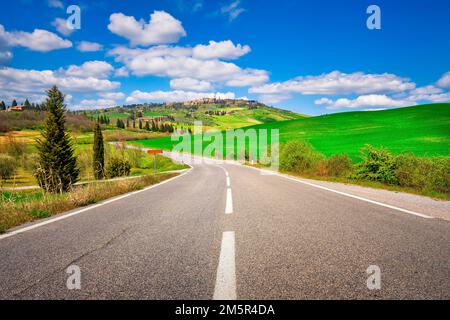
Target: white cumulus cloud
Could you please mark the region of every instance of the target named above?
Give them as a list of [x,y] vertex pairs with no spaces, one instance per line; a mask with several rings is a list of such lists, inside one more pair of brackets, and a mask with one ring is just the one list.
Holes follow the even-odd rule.
[[198,59],[193,57],[191,48],[164,46],[157,46],[147,49],[134,49],[123,47],[118,47],[109,51],[110,55],[114,56],[117,62],[122,62],[134,75],[141,76],[153,75],[172,78],[172,79],[189,78],[216,83],[223,83],[229,86],[240,87],[256,85],[260,85],[268,80],[268,75],[266,71],[253,69],[243,69],[233,63],[215,59],[209,60]]
[[178,42],[181,37],[186,36],[186,33],[181,22],[169,14],[163,11],[155,11],[150,17],[150,22],[148,23],[142,19],[138,21],[133,16],[127,16],[122,13],[115,13],[110,16],[110,23],[107,27],[111,32],[129,40],[132,45],[141,45],[146,46],[160,44],[165,44]]
[[70,76],[82,78],[87,78],[91,77],[103,79],[108,78],[110,74],[114,71],[114,67],[110,64],[104,61],[88,61],[79,66],[75,65],[71,65],[65,69],[60,69],[60,72],[65,75]]
[[118,100],[123,99],[125,98],[125,94],[122,92],[106,92],[102,93],[99,93],[99,95],[103,98],[113,100]]
[[373,107],[387,107],[385,108],[393,107],[397,107],[408,106],[414,104],[407,100],[396,100],[384,95],[370,94],[372,95],[365,95],[359,96],[354,99],[341,98],[336,100],[332,100],[327,98],[322,98],[315,101],[315,105],[325,105],[327,109],[339,109],[350,108]]
[[11,47],[19,46],[27,48],[35,51],[44,52],[48,52],[54,50],[68,48],[72,47],[72,42],[68,40],[64,40],[57,35],[51,32],[44,30],[40,29],[36,29],[32,32],[17,31],[11,32],[7,32],[4,28],[0,23],[0,42],[5,43],[6,46]]
[[122,67],[118,68],[115,72],[114,76],[117,77],[129,77],[129,72],[126,67]]
[[450,72],[446,72],[438,81],[438,85],[444,88],[450,88]]
[[116,101],[112,99],[85,99],[80,102],[80,104],[74,106],[70,109],[81,110],[93,109],[104,108],[108,108],[113,107],[117,105]]
[[235,94],[231,92],[223,93],[219,92],[215,93],[204,93],[185,91],[180,90],[170,91],[163,91],[143,92],[139,90],[135,90],[126,100],[127,103],[132,104],[146,102],[181,102],[195,99],[206,98],[235,99]]
[[52,86],[56,85],[65,93],[87,93],[110,92],[115,90],[120,86],[120,82],[113,82],[106,79],[101,79],[93,77],[78,77],[65,74],[59,70],[55,71],[49,70],[31,70],[8,68],[0,69],[0,100],[8,100],[3,97],[14,96],[19,96],[26,97],[36,95],[41,95]]
[[212,85],[210,82],[191,78],[177,78],[179,79],[174,79],[170,81],[170,87],[173,89],[177,90],[198,91],[208,91],[212,89]]
[[359,72],[348,74],[339,71],[335,71],[330,73],[317,76],[305,76],[282,82],[272,83],[250,89],[250,93],[268,94],[291,93],[299,93],[305,95],[314,95],[321,94],[325,95],[362,94],[397,92],[414,89],[416,84],[408,80],[410,79],[400,77],[396,75],[387,73],[381,74],[366,74]]
[[77,48],[80,52],[95,52],[103,50],[103,46],[101,44],[94,42],[82,41],[78,43]]
[[251,48],[247,45],[242,46],[241,44],[234,45],[234,43],[230,40],[225,41],[217,42],[211,40],[208,45],[198,45],[193,48],[193,57],[200,59],[227,59],[231,60],[236,59],[250,52]]

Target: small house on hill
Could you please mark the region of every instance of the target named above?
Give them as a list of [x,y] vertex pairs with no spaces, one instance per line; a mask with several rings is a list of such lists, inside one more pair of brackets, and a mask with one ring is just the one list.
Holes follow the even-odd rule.
[[8,109],[7,111],[11,111],[10,112],[12,111],[21,112],[25,110],[26,108],[26,106],[22,106],[24,105],[20,106],[15,106]]

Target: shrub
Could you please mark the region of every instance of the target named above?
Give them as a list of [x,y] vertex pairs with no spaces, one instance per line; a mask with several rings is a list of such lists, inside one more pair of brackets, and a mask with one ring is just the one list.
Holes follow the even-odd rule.
[[125,176],[129,176],[131,171],[131,166],[129,161],[123,158],[113,157],[110,161],[107,171],[108,178],[112,178]]
[[316,168],[319,161],[323,159],[323,155],[316,151],[309,143],[301,141],[291,141],[286,144],[282,146],[280,154],[280,169],[287,171],[301,173],[309,173],[313,172]]
[[437,192],[450,193],[450,157],[419,158],[412,154],[401,154],[396,159],[396,176],[400,186],[409,187],[419,190],[430,192],[434,191]]
[[16,171],[16,162],[14,158],[6,155],[0,154],[0,179],[3,181],[10,179],[15,175]]
[[349,156],[348,155],[340,154],[335,154],[326,160],[326,165],[327,175],[331,176],[342,177],[347,176],[352,171],[353,167],[352,162]]
[[364,180],[376,181],[389,184],[398,184],[398,180],[396,174],[396,160],[394,156],[387,150],[383,148],[376,148],[372,146],[368,145],[362,149],[363,153],[362,157],[363,161],[356,166],[356,171],[352,178]]

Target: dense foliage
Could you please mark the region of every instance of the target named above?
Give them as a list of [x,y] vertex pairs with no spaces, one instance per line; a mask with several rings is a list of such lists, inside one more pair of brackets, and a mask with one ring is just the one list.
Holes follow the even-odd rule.
[[114,157],[110,159],[109,165],[107,171],[107,176],[110,178],[129,176],[131,172],[131,165],[129,161],[127,159],[118,157]]
[[37,147],[39,155],[39,162],[35,171],[35,175],[41,187],[48,192],[55,193],[60,193],[69,191],[73,184],[77,182],[79,173],[71,139],[65,128],[65,113],[64,96],[56,86],[47,91],[48,97],[46,101],[47,112],[45,122],[45,127],[42,133],[42,139],[37,140]]
[[104,171],[105,163],[105,153],[103,136],[101,128],[99,123],[97,122],[95,126],[94,133],[93,157],[93,167],[94,177],[97,179],[103,179],[105,175],[105,169]]

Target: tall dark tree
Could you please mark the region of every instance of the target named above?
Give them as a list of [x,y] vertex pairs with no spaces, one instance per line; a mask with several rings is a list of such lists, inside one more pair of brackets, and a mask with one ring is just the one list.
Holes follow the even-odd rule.
[[95,178],[95,179],[99,180],[104,178],[104,169],[105,165],[104,154],[104,144],[102,132],[100,124],[97,122],[95,125],[94,131],[93,160],[93,170]]
[[146,121],[145,126],[145,130],[150,131],[150,128],[149,121]]
[[65,128],[65,115],[66,107],[64,104],[64,94],[55,86],[46,92],[48,96],[46,100],[45,105],[47,112],[41,139],[37,139],[37,147],[39,155],[39,160],[37,169],[35,175],[41,187],[48,192],[55,193],[61,193],[69,191],[73,185],[78,181],[79,171],[74,153],[73,144],[71,139]]
[[23,105],[28,109],[31,109],[31,105],[28,99],[26,99]]
[[1,101],[0,104],[0,110],[2,111],[6,110],[6,105],[4,101]]
[[117,123],[116,124],[117,128],[121,129],[125,129],[125,124],[123,120],[119,119],[117,119]]
[[139,129],[141,129],[142,131],[143,125],[142,121],[140,118],[139,121]]
[[11,108],[12,107],[14,107],[18,105],[16,100],[14,99],[12,102]]

